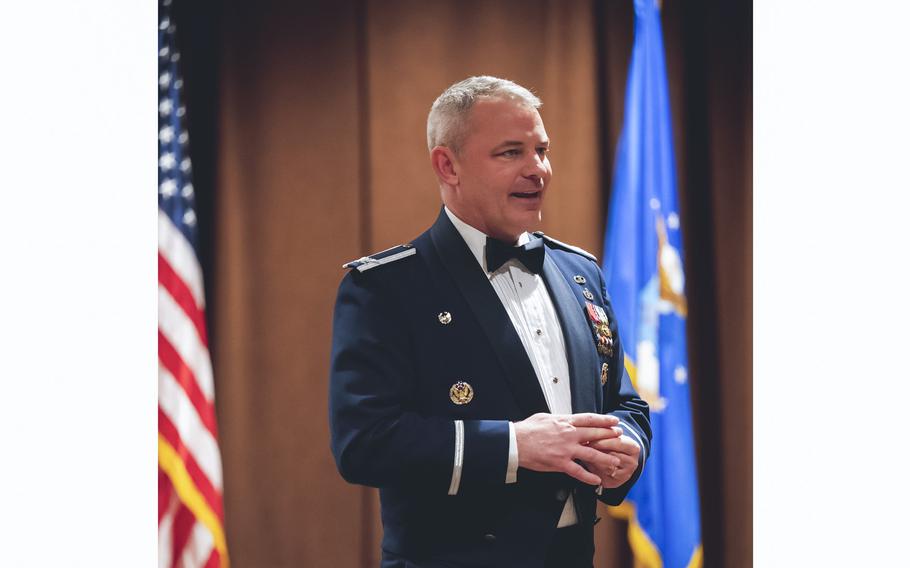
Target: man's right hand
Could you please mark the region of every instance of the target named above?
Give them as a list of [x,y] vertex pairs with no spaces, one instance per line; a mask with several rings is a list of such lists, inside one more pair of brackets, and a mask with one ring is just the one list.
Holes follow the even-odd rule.
[[588,471],[574,460],[580,460],[588,463],[601,471],[612,470],[620,465],[620,458],[587,446],[590,442],[620,437],[623,430],[617,426],[619,421],[615,416],[586,413],[567,415],[557,415],[545,413],[539,413],[514,424],[520,467],[541,472],[563,472],[578,480],[591,485],[600,485],[602,481],[600,477]]

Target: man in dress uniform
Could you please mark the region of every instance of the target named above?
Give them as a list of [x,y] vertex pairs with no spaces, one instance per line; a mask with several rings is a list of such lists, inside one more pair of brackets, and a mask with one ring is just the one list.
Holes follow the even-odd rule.
[[549,140],[538,112],[541,101],[528,90],[508,80],[474,76],[451,86],[433,103],[427,126],[430,161],[438,179],[443,207],[434,225],[411,242],[349,263],[335,305],[329,401],[333,453],[340,473],[347,481],[380,488],[383,529],[382,567],[472,567],[571,568],[592,566],[596,499],[618,505],[639,476],[650,449],[649,412],[625,373],[618,330],[597,261],[591,254],[530,229],[537,225],[551,176],[548,154]]

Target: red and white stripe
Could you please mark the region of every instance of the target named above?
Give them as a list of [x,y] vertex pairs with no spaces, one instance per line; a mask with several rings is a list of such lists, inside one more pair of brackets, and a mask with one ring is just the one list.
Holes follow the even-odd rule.
[[[174,450],[194,489],[202,498],[201,502],[213,513],[223,537],[222,471],[215,416],[213,375],[204,318],[204,292],[201,267],[191,245],[163,212],[159,211],[159,378],[158,383],[159,415],[159,438]],[[217,547],[210,520],[208,525],[195,515],[191,505],[183,501],[174,481],[159,466],[159,566],[163,568],[187,568],[227,566],[227,557]]]

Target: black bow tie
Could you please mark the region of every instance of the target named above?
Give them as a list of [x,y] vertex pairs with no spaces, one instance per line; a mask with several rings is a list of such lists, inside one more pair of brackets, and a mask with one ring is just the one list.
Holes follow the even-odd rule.
[[492,272],[496,270],[511,258],[517,259],[532,272],[540,274],[542,270],[544,255],[544,244],[543,239],[533,237],[528,243],[522,246],[514,246],[487,236],[485,253],[488,271]]

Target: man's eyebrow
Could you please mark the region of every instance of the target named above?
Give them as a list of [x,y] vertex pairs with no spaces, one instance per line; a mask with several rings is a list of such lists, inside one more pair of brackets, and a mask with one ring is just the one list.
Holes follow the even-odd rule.
[[[524,146],[524,141],[508,140],[502,142],[495,147],[500,148],[512,146]],[[549,140],[543,140],[538,143],[533,145],[540,145],[549,147],[550,143]]]

